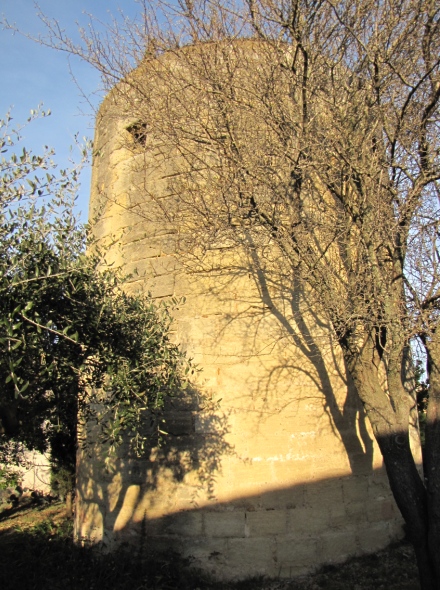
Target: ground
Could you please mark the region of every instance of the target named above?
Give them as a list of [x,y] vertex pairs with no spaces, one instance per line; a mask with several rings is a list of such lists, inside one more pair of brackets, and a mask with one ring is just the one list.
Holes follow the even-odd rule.
[[33,506],[29,504],[15,508],[8,506],[0,512],[0,588],[6,590],[213,590],[419,590],[413,551],[410,545],[404,542],[372,555],[354,559],[342,565],[324,567],[315,574],[299,580],[289,581],[269,580],[260,578],[229,584],[214,583],[188,570],[187,564],[181,562],[173,555],[152,558],[147,562],[140,558],[139,552],[124,551],[111,555],[75,546],[72,541],[72,522],[67,518],[64,505],[59,502],[48,506]]

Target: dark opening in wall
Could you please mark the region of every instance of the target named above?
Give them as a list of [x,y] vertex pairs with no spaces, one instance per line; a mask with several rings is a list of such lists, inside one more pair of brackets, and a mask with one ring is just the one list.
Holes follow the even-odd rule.
[[145,147],[147,138],[147,124],[139,121],[138,121],[127,127],[127,130],[131,135],[136,146]]

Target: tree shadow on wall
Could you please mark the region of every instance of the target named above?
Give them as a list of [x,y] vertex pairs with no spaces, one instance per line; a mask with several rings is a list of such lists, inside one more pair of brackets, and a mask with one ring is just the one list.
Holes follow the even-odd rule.
[[[303,402],[309,397],[322,409],[335,436],[343,445],[353,475],[369,473],[373,465],[373,440],[367,429],[366,417],[354,385],[349,375],[331,327],[318,313],[292,271],[283,273],[277,260],[268,260],[248,235],[247,246],[237,258],[227,261],[227,267],[223,265],[228,253],[210,258],[193,258],[189,272],[208,273],[212,276],[210,294],[223,304],[225,321],[222,330],[211,336],[218,346],[230,341],[236,324],[241,324],[240,332],[243,341],[253,339],[253,343],[245,345],[237,357],[241,362],[257,365],[255,372],[250,371],[246,381],[246,390],[252,393],[254,400],[251,410],[260,414],[254,436],[259,436],[258,425],[274,415],[274,407],[280,413],[286,410],[286,406]],[[252,284],[252,290],[236,289],[237,280],[242,286],[246,280]],[[232,298],[238,305],[239,311],[227,314]]]
[[144,539],[145,525],[150,518],[157,518],[174,511],[195,509],[201,503],[207,504],[215,502],[214,490],[217,476],[222,473],[222,457],[234,455],[234,449],[226,440],[228,432],[228,416],[193,388],[188,388],[185,392],[167,399],[163,415],[162,429],[167,432],[158,439],[152,435],[150,445],[141,457],[135,456],[127,444],[123,443],[117,450],[117,455],[105,466],[105,448],[96,438],[96,428],[89,427],[86,444],[79,450],[77,466],[77,504],[75,530],[76,539],[82,542],[101,542],[109,546],[124,540],[127,535],[132,539],[139,535]]
[[268,490],[250,495],[233,497],[227,503],[217,502],[213,506],[171,511],[159,517],[147,514],[141,525],[136,527],[131,520],[117,533],[132,548],[133,555],[144,557],[164,555],[174,560],[175,566],[184,563],[219,580],[234,580],[259,576],[291,578],[308,574],[324,564],[341,563],[351,557],[379,550],[403,536],[402,521],[388,486],[384,468],[371,471],[368,475],[335,477]]
[[[346,368],[345,361],[337,352],[338,346],[335,342],[331,326],[322,319],[308,302],[306,293],[293,273],[291,285],[280,284],[276,286],[280,297],[276,298],[271,294],[268,276],[255,250],[251,248],[250,253],[253,264],[252,269],[253,278],[261,296],[262,301],[276,319],[280,327],[302,355],[309,361],[309,365],[296,362],[294,358],[283,362],[274,368],[270,377],[265,384],[266,392],[270,389],[276,390],[276,374],[287,371],[305,374],[322,394],[324,399],[323,408],[330,420],[334,434],[339,437],[346,451],[353,475],[370,472],[373,462],[373,441],[367,430],[365,414],[354,384]],[[336,393],[334,382],[330,374],[329,367],[335,372],[346,388],[346,398],[341,402]]]

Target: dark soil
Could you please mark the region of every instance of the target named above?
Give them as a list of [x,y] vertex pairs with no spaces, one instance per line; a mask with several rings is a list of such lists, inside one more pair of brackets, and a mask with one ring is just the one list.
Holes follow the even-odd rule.
[[294,580],[272,580],[260,578],[234,583],[216,583],[193,571],[175,555],[157,556],[146,561],[134,552],[122,549],[114,554],[103,554],[91,549],[75,546],[72,541],[72,524],[65,514],[65,508],[61,503],[46,507],[23,506],[0,511],[0,589],[6,590],[248,590],[420,590],[412,547],[403,541],[375,554],[353,559],[342,565],[326,566],[313,575]]

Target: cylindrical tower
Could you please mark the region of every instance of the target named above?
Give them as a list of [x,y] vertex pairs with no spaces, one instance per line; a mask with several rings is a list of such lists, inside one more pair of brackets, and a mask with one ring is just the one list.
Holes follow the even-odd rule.
[[[127,289],[150,291],[154,298],[186,298],[175,312],[176,338],[201,369],[191,391],[170,402],[165,430],[169,431],[162,446],[137,459],[121,452],[112,473],[104,473],[99,457],[79,457],[76,530],[78,539],[139,542],[144,534],[147,546],[176,550],[219,577],[230,578],[260,574],[287,577],[303,574],[322,563],[340,561],[351,555],[379,549],[401,533],[401,520],[391,496],[379,453],[327,327],[285,268],[271,240],[248,232],[244,223],[234,229],[234,212],[231,208],[228,232],[220,222],[228,208],[226,178],[233,178],[229,171],[222,176],[221,150],[228,139],[221,130],[219,102],[211,104],[200,89],[210,61],[220,72],[218,46],[210,45],[199,50],[189,48],[148,60],[108,95],[100,110],[96,125],[91,202],[91,214],[96,237],[107,246],[109,259],[133,275]],[[249,119],[249,108],[230,115],[244,135],[234,139],[244,157],[264,159],[264,166],[276,166],[279,152],[257,109],[254,119]],[[242,43],[232,47],[234,74],[242,80],[265,74],[260,45]],[[247,155],[245,143],[256,142]],[[251,68],[243,56],[254,61]]]

